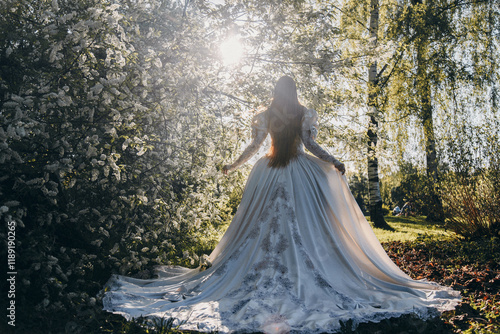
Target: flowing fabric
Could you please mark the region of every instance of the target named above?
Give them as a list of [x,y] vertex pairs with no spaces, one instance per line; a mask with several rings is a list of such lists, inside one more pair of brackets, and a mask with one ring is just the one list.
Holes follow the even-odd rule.
[[[226,232],[209,257],[213,266],[203,271],[175,266],[162,266],[157,269],[158,278],[146,280],[116,275],[109,280],[103,300],[105,310],[122,315],[128,319],[139,317],[175,318],[184,330],[231,332],[298,333],[334,332],[340,329],[340,322],[350,320],[356,325],[362,322],[375,321],[412,313],[425,319],[446,310],[452,310],[460,300],[460,294],[450,288],[423,280],[413,280],[399,269],[388,257],[359,208],[349,189],[346,178],[329,163],[302,152],[284,168],[269,168],[267,157],[261,158],[255,165],[248,179],[239,208]],[[253,129],[263,129],[261,120]],[[315,120],[311,121],[306,127],[313,127]]]

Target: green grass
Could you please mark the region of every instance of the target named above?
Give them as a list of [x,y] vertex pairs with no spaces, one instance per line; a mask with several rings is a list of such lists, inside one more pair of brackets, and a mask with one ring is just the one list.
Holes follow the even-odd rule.
[[381,243],[387,242],[398,241],[404,242],[413,241],[426,237],[437,239],[448,238],[455,235],[450,231],[447,231],[441,226],[426,221],[424,216],[406,217],[386,216],[385,219],[388,224],[396,230],[393,232],[377,228],[373,228],[374,232]]

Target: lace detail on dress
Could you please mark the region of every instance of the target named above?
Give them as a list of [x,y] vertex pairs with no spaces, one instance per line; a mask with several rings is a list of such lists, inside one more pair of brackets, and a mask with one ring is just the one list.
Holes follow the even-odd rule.
[[[287,191],[284,184],[278,184],[273,192],[267,205],[260,215],[256,224],[247,234],[244,244],[250,239],[254,239],[264,233],[259,246],[266,254],[263,259],[255,263],[244,277],[240,286],[227,293],[225,297],[233,298],[239,300],[230,311],[222,312],[221,317],[229,327],[233,326],[238,327],[236,323],[231,322],[235,314],[245,308],[245,320],[263,312],[263,308],[276,317],[285,319],[279,313],[279,309],[273,301],[287,299],[294,304],[305,314],[324,314],[323,310],[309,306],[299,297],[293,280],[295,276],[284,263],[283,254],[290,246],[290,242],[294,242],[294,248],[298,249],[300,258],[294,260],[304,263],[308,270],[311,280],[335,301],[339,309],[352,309],[360,306],[354,300],[335,290],[324,275],[315,267],[303,244],[299,231],[295,210],[290,195]],[[332,318],[339,317],[333,311],[328,315]],[[237,257],[232,256],[228,261],[238,261]],[[261,328],[263,324],[254,328]],[[238,255],[242,253],[238,251]]]
[[304,115],[304,118],[302,124],[301,134],[300,134],[302,141],[307,149],[313,154],[320,159],[333,164],[338,161],[318,144],[317,144],[315,140],[318,132],[317,127],[317,114],[315,110],[311,109],[307,109]]
[[253,118],[252,123],[252,136],[253,140],[246,148],[236,161],[231,165],[229,170],[233,170],[237,168],[246,162],[257,152],[267,136],[268,132],[267,125],[267,120],[265,112],[263,112],[258,114]]

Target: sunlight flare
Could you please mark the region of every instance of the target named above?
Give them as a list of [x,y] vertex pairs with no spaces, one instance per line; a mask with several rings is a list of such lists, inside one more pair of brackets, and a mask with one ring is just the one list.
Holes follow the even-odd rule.
[[225,65],[234,65],[240,62],[244,54],[244,50],[243,45],[239,37],[233,36],[225,40],[220,46],[220,52],[222,60]]

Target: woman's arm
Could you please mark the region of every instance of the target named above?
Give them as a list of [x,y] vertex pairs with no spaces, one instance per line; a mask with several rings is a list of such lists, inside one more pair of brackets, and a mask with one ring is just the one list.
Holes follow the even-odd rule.
[[226,165],[223,167],[223,171],[226,175],[228,171],[236,169],[246,162],[257,152],[267,136],[267,132],[265,133],[259,133],[255,136],[253,140],[246,148],[236,161],[230,165]]
[[343,175],[345,172],[345,165],[331,155],[318,144],[317,143],[314,138],[316,133],[317,119],[316,112],[312,110],[307,110],[301,133],[301,138],[306,148],[313,154],[320,159],[327,162],[332,163]]
[[246,162],[257,152],[267,136],[268,132],[266,119],[264,113],[262,113],[255,116],[252,123],[252,130],[253,140],[246,148],[236,161],[230,165],[225,165],[223,168],[223,173],[226,174],[230,171],[236,169]]

